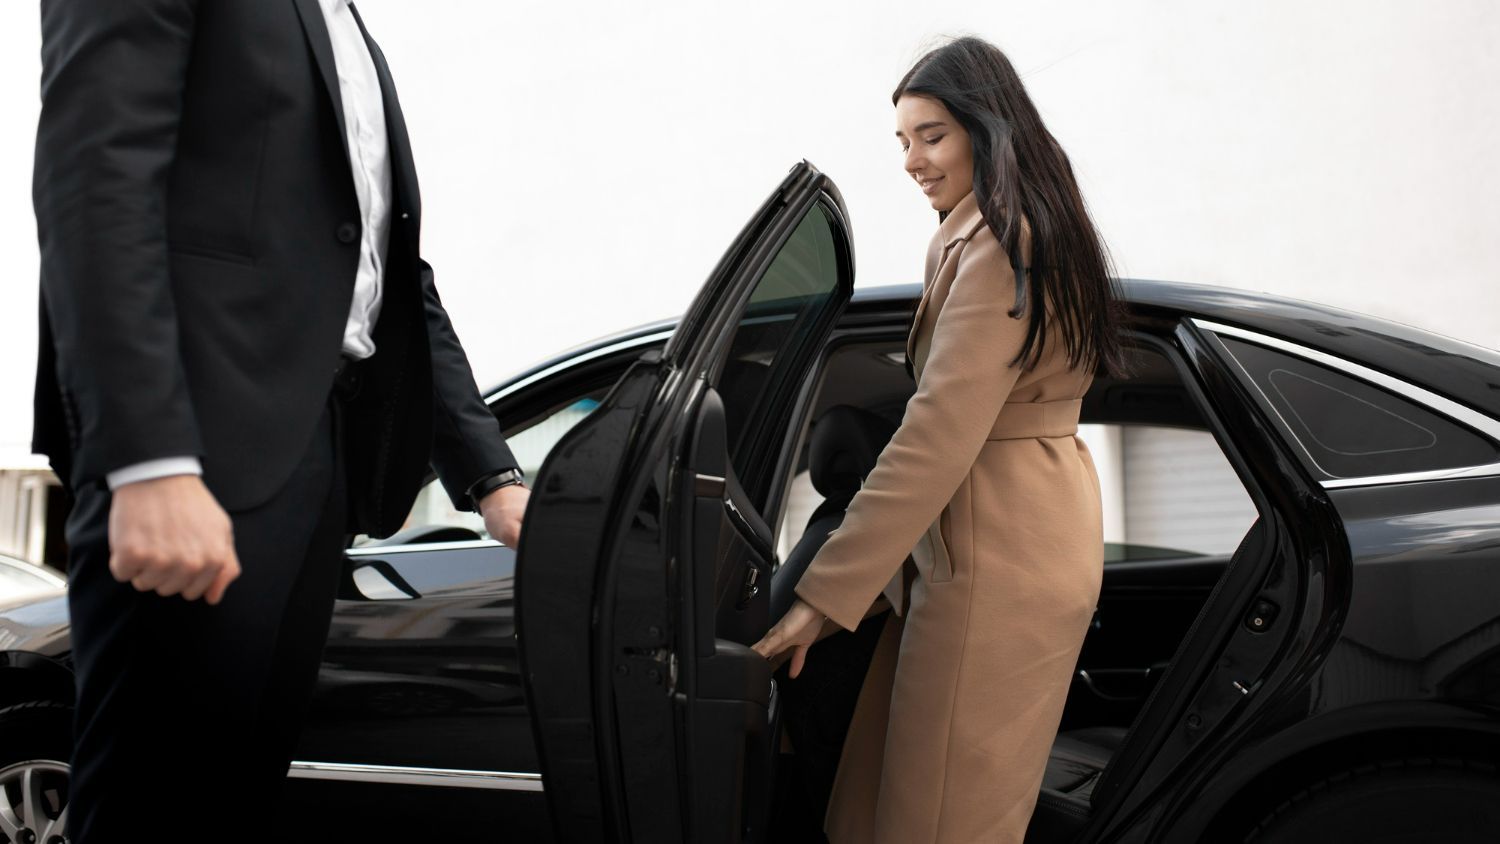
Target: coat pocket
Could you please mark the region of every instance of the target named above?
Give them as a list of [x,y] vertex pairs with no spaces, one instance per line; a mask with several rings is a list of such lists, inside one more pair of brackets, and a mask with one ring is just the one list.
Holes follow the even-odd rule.
[[974,538],[972,477],[966,477],[957,487],[953,495],[941,512],[935,527],[930,531],[933,557],[930,579],[935,582],[951,581],[955,575],[957,567],[969,564],[974,554]]
[[931,582],[945,582],[953,580],[953,570],[951,552],[952,544],[951,505],[945,507],[939,517],[936,529],[929,531],[933,557],[930,578]]

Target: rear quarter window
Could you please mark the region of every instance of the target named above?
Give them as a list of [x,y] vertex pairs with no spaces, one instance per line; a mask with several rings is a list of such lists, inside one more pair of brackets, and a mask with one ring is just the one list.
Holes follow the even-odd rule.
[[1409,399],[1319,363],[1235,337],[1219,335],[1219,339],[1240,368],[1242,375],[1300,448],[1310,469],[1324,480],[1378,476],[1463,468],[1500,461],[1500,448],[1484,435]]

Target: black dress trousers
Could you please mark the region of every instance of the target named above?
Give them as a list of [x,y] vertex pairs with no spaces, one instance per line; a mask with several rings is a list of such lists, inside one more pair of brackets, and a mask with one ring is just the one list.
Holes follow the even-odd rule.
[[332,614],[345,544],[346,485],[342,454],[343,385],[335,387],[293,476],[266,504],[230,514],[241,572],[218,605],[139,592],[109,573],[108,518],[111,494],[103,482],[80,489],[66,528],[70,547],[69,593],[77,689],[68,828],[74,844],[112,844],[134,840],[198,842],[280,841],[291,831],[269,828],[316,680]]

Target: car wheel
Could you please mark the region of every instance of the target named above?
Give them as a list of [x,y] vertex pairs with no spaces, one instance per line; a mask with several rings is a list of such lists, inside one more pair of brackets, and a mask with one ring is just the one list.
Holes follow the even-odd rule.
[[65,831],[72,727],[70,707],[57,703],[40,701],[14,705],[0,710],[0,836],[16,844],[66,844]]
[[1362,844],[1432,842],[1448,844],[1493,843],[1500,828],[1500,778],[1494,765],[1456,758],[1403,758],[1360,765],[1318,780],[1294,793],[1270,811],[1242,838],[1244,842],[1287,844],[1304,842],[1357,841]]

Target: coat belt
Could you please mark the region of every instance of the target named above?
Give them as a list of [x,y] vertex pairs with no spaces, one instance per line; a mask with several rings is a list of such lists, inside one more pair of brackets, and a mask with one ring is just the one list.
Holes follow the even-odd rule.
[[1003,406],[986,440],[992,440],[1071,436],[1077,433],[1082,398],[1037,402],[1008,402]]

